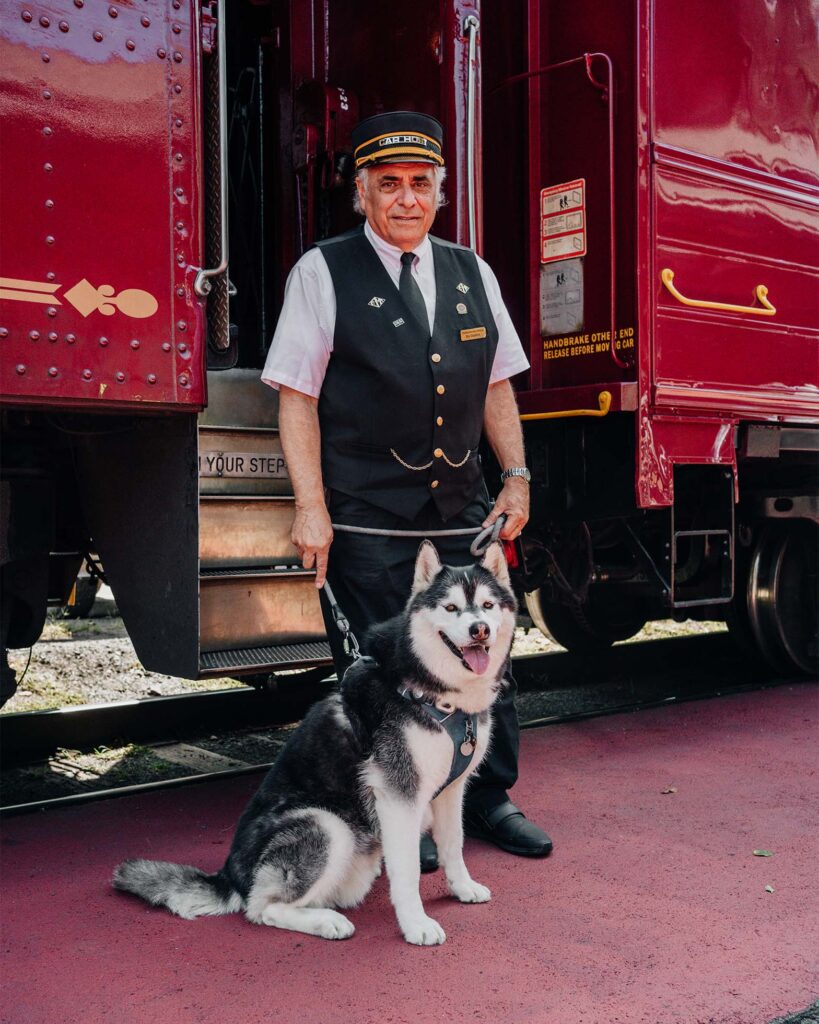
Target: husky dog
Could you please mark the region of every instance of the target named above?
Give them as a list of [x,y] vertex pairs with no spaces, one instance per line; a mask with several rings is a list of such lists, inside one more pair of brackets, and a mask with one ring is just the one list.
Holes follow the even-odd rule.
[[419,834],[431,824],[450,892],[461,903],[488,902],[491,891],[471,878],[463,860],[462,801],[465,783],[481,761],[490,741],[491,707],[501,686],[514,631],[516,607],[502,546],[493,542],[480,564],[464,568],[442,566],[433,544],[424,540],[417,557],[411,595],[404,613],[368,633],[368,656],[357,661],[345,674],[339,692],[314,705],[285,747],[241,817],[225,867],[212,875],[194,867],[140,859],[124,861],[115,871],[113,885],[186,918],[243,911],[249,921],[333,939],[351,937],[355,926],[334,908],[353,908],[366,897],[385,860],[392,902],[406,942],[429,946],[446,941],[442,927],[425,913],[419,893]]

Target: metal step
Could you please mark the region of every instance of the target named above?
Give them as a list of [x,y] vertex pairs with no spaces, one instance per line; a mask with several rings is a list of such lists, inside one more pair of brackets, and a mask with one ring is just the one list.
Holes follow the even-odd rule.
[[235,369],[208,373],[208,405],[199,418],[199,676],[253,672],[326,663],[330,657],[313,573],[304,571],[289,538],[295,505],[278,432],[278,393],[261,382],[259,370]]
[[324,639],[325,632],[314,573],[299,569],[254,566],[217,568],[200,572],[200,652],[206,652],[318,641]]
[[262,495],[292,495],[292,486],[289,478],[278,432],[273,428],[228,427],[199,426],[199,471],[200,495],[224,494],[237,496]]
[[275,565],[298,566],[301,560],[289,539],[294,513],[294,499],[290,497],[235,497],[223,495],[203,495],[200,499],[199,524],[199,556],[202,569],[243,566]]
[[208,404],[199,417],[200,426],[278,427],[278,392],[261,382],[259,369],[236,368],[231,370],[211,372],[207,374],[208,394]]
[[287,644],[203,652],[200,658],[200,677],[238,674],[301,667],[331,663],[330,647],[326,641]]

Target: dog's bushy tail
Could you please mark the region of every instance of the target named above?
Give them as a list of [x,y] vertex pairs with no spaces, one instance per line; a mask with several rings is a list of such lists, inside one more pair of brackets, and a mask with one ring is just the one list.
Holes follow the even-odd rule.
[[123,861],[114,871],[113,886],[117,889],[137,895],[152,905],[165,907],[173,913],[183,918],[189,919],[205,915],[218,915],[240,911],[243,907],[243,901],[221,872],[209,874],[195,867],[166,862],[141,859]]

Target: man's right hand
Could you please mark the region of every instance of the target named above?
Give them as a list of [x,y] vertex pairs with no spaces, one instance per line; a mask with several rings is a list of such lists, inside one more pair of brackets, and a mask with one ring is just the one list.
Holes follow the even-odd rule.
[[329,549],[333,539],[332,523],[325,503],[305,506],[300,506],[297,502],[291,535],[291,539],[302,560],[305,570],[315,567],[316,573],[315,585],[318,589],[323,586],[326,576]]

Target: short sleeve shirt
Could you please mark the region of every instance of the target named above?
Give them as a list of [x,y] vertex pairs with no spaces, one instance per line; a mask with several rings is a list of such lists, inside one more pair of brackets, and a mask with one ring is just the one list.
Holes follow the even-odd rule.
[[[283,306],[262,374],[262,380],[275,389],[283,385],[318,399],[332,350],[335,330],[336,302],[334,287],[328,266],[319,248],[313,248],[303,255],[293,268],[287,281]],[[502,299],[496,277],[486,262],[477,255],[480,274],[498,331],[499,339],[489,384],[504,380],[527,369],[529,365],[518,335]],[[425,302],[432,333],[435,314],[436,292],[432,244],[427,236],[415,250],[416,256],[412,270]],[[388,243],[373,232],[368,223],[363,229],[397,289],[400,275],[402,250]]]

